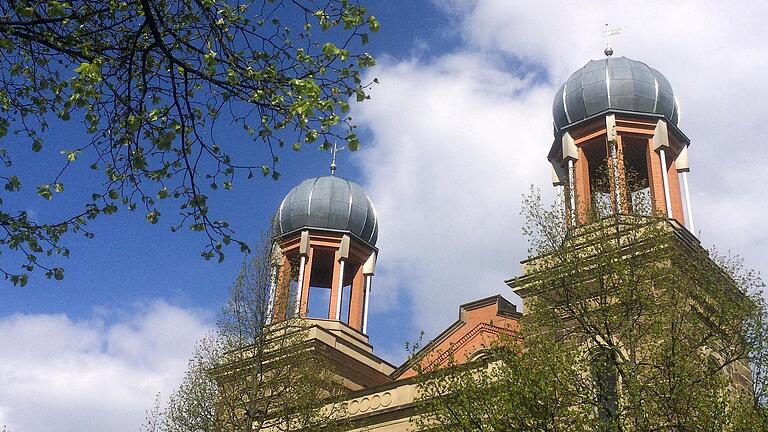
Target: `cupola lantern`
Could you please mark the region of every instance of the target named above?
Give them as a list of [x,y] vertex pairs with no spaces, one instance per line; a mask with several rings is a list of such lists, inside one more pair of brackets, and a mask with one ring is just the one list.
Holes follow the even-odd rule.
[[269,321],[275,322],[294,317],[339,321],[360,332],[367,333],[368,306],[377,253],[376,244],[378,229],[375,210],[371,201],[360,186],[355,183],[336,176],[326,176],[306,180],[291,190],[282,201],[275,216],[273,232],[273,285],[268,309]]
[[548,156],[553,169],[553,184],[564,187],[564,200],[569,226],[577,226],[585,223],[593,217],[604,217],[608,214],[655,213],[676,220],[683,226],[688,221],[688,229],[694,232],[687,181],[689,140],[678,127],[680,109],[668,80],[658,71],[641,62],[622,57],[608,56],[604,59],[591,61],[571,75],[557,93],[553,103],[554,141]]

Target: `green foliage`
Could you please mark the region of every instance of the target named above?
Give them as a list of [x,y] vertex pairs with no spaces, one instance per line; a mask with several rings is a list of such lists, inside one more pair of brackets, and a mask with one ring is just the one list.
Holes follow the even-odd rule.
[[265,237],[257,247],[254,257],[246,263],[230,289],[228,300],[220,315],[215,331],[200,341],[190,361],[183,382],[164,408],[157,402],[155,408],[149,412],[144,430],[156,432],[204,432],[264,430],[289,431],[298,429],[332,431],[341,427],[333,421],[344,413],[344,406],[332,402],[341,392],[327,359],[306,344],[307,326],[302,320],[294,319],[267,326],[268,296],[271,279],[269,239]]
[[766,370],[768,355],[766,310],[762,299],[764,284],[756,273],[745,270],[739,258],[725,258],[701,248],[698,241],[663,218],[644,215],[607,215],[575,228],[567,228],[561,206],[545,207],[535,189],[526,199],[524,211],[531,258],[525,262],[525,274],[514,280],[514,288],[524,297],[526,313],[521,322],[520,340],[502,341],[483,364],[449,369],[421,376],[423,418],[418,422],[421,429],[496,431],[751,431],[766,430]]
[[[86,142],[68,143],[69,149],[62,151],[61,168],[50,170],[51,181],[41,185],[29,185],[6,149],[9,141],[0,141],[2,193],[9,194],[32,186],[44,200],[55,200],[62,192],[70,170],[88,168],[104,173],[104,184],[92,186],[92,202],[84,203],[81,211],[56,221],[41,223],[30,221],[25,212],[9,209],[0,196],[0,246],[27,259],[21,270],[0,267],[5,278],[21,285],[30,269],[52,270],[37,260],[41,253],[63,254],[62,235],[73,232],[93,236],[84,226],[97,216],[113,214],[122,206],[130,210],[142,209],[152,224],[160,222],[156,199],[175,200],[179,216],[172,224],[173,232],[187,226],[207,237],[202,257],[224,259],[223,238],[229,238],[248,251],[247,245],[236,239],[228,221],[213,217],[203,188],[208,185],[213,189],[229,190],[244,177],[253,178],[253,172],[279,179],[278,153],[285,143],[312,142],[348,141],[353,151],[359,146],[349,115],[349,99],[365,100],[368,85],[360,81],[362,72],[375,64],[371,56],[362,50],[369,33],[380,29],[377,20],[355,0],[333,0],[319,4],[311,0],[281,1],[248,1],[88,0],[58,1],[21,0],[0,5],[0,139],[9,135],[28,140],[32,152],[42,152],[49,144],[43,139],[50,126],[65,127],[67,123],[78,123],[90,136]],[[239,143],[220,142],[217,131],[234,126],[243,129],[258,146],[243,152]]]
[[462,366],[451,365],[430,374],[422,375],[419,386],[420,394],[419,416],[413,420],[418,430],[453,431],[585,431],[594,420],[595,416],[589,404],[581,403],[585,400],[578,392],[578,371],[572,357],[551,343],[536,344],[532,349],[522,350],[517,341],[501,339],[479,362]]

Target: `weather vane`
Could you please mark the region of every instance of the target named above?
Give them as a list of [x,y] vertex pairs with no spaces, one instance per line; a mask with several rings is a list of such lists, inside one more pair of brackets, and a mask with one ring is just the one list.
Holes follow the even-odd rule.
[[609,28],[609,24],[605,23],[605,28],[603,32],[603,36],[606,42],[606,46],[604,52],[606,56],[610,57],[614,52],[610,44],[610,40],[611,36],[615,36],[620,34],[628,28],[626,26],[622,27],[613,28]]
[[336,142],[334,142],[331,150],[332,154],[332,161],[330,167],[331,172],[331,176],[335,176],[335,172],[337,167],[336,162],[336,157],[338,152],[343,150],[347,147],[338,147]]

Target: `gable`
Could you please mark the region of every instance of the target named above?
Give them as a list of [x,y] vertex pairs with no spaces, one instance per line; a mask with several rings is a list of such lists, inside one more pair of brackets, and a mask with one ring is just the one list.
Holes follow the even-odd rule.
[[518,321],[521,315],[517,310],[515,306],[502,297],[498,295],[465,304],[460,307],[459,320],[449,327],[429,343],[420,351],[394,372],[391,377],[397,380],[406,379],[417,375],[417,370],[430,371],[451,364],[461,364],[472,360],[478,353],[494,344],[501,335],[512,335],[519,329]]

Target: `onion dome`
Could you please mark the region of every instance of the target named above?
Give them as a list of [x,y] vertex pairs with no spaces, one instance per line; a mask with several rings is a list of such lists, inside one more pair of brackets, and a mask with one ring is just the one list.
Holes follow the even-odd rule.
[[373,247],[377,241],[378,229],[375,209],[370,199],[361,187],[355,183],[336,176],[325,176],[305,180],[290,191],[282,201],[275,217],[275,235],[280,236],[304,229],[315,229],[350,233],[369,245]]
[[679,108],[669,81],[658,71],[641,62],[622,57],[614,58],[610,56],[601,60],[592,60],[580,69],[574,72],[557,93],[553,103],[553,115],[555,131],[559,131],[568,126],[610,111],[639,113],[665,117],[672,123],[677,125],[679,116]]

